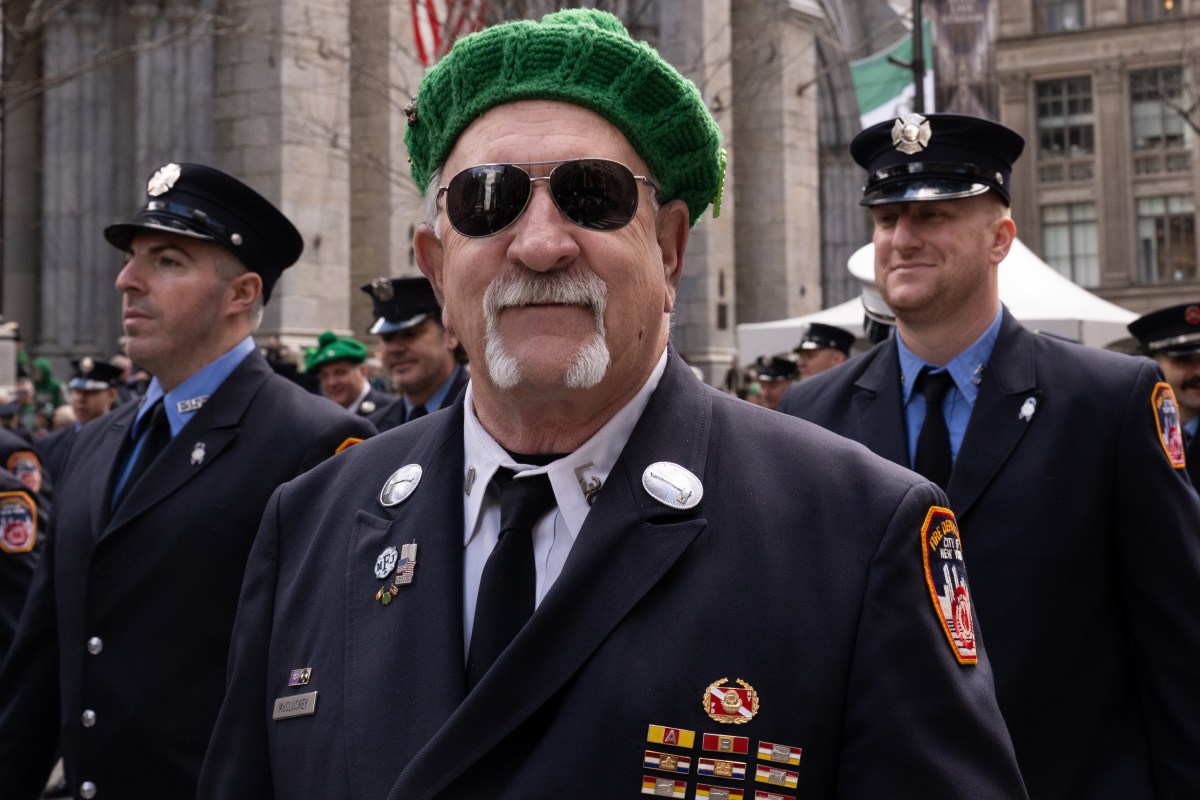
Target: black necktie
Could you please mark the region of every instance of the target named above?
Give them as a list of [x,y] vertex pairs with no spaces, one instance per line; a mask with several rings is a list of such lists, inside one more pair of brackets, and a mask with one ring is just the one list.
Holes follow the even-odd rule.
[[420,405],[413,408],[409,414],[406,421],[411,421],[422,416],[426,415],[427,411],[425,405]]
[[141,435],[142,446],[128,476],[114,500],[113,507],[117,507],[149,466],[170,441],[171,437],[169,422],[163,400],[158,400],[149,413]]
[[501,496],[501,521],[498,541],[484,566],[480,582],[466,671],[468,687],[473,688],[532,615],[535,605],[536,573],[533,553],[532,528],[539,518],[554,506],[555,500],[548,476],[543,474],[521,479],[512,479],[512,471],[502,469],[497,475]]
[[952,469],[950,438],[942,411],[942,404],[947,391],[955,384],[947,371],[932,373],[927,365],[919,374],[913,390],[923,392],[925,400],[925,415],[917,443],[914,470],[943,488],[947,487]]

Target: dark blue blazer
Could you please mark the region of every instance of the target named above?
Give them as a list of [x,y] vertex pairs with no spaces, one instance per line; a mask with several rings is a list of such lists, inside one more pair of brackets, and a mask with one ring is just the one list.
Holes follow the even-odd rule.
[[[266,502],[276,487],[330,456],[347,437],[364,437],[374,432],[368,422],[274,374],[260,354],[251,353],[185,425],[113,513],[109,513],[115,463],[137,409],[130,403],[82,428],[58,489],[54,524],[8,659],[0,670],[0,792],[6,800],[39,797],[60,744],[73,797],[84,780],[95,784],[98,798],[194,797],[200,766],[222,697],[229,642],[244,566]],[[82,722],[85,709],[95,712],[94,725]]]
[[[937,619],[923,573],[919,530],[930,508],[946,502],[937,487],[828,432],[717,392],[699,382],[676,355],[597,497],[561,574],[529,622],[471,693],[465,688],[463,636],[463,402],[383,434],[281,488],[270,504],[248,565],[230,662],[230,684],[201,781],[202,799],[383,800],[446,798],[637,798],[645,776],[667,777],[642,766],[648,750],[691,757],[690,770],[678,775],[691,799],[698,783],[823,798],[1019,798],[1025,795],[994,698],[986,655],[977,666],[960,666]],[[703,481],[703,500],[689,511],[662,506],[642,486],[646,468],[664,460],[683,467]],[[743,726],[713,721],[702,707],[710,683],[741,679],[760,694],[759,712]],[[378,602],[374,564],[384,547],[418,543],[414,578],[387,607]],[[758,744],[763,741],[802,748],[798,791],[755,782]],[[413,494],[397,506],[382,507],[379,492],[395,469],[418,464],[424,472]],[[733,781],[698,777],[702,757],[734,759],[746,765],[747,777]],[[705,732],[748,738],[751,751],[740,757],[701,749]],[[274,720],[275,702],[316,691],[315,714]],[[694,731],[691,747],[648,742],[651,725]],[[293,669],[312,668],[308,684],[288,686]]]
[[[368,416],[374,426],[381,432],[397,427],[405,422],[405,406],[402,397],[388,398],[393,401]],[[451,385],[446,394],[444,404],[448,406],[460,395],[470,379],[470,372],[466,365],[462,365],[455,373]]]
[[[1159,440],[1150,394],[1162,375],[1153,361],[1077,345],[1026,331],[1006,310],[994,352],[983,372],[978,395],[946,493],[959,521],[979,621],[995,671],[996,690],[1031,797],[1037,800],[1200,797],[1200,623],[1200,501],[1181,470],[1173,469]],[[860,442],[897,464],[909,465],[895,339],[788,390],[780,409]],[[1027,420],[1020,411],[1030,397],[1037,405]]]

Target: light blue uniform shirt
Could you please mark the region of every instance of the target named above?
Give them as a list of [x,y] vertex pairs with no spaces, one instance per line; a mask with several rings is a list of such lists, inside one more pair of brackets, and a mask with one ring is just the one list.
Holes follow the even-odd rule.
[[[1002,307],[990,325],[974,343],[948,363],[944,370],[936,367],[933,372],[949,371],[954,383],[944,396],[942,409],[949,433],[952,459],[956,460],[979,390],[980,377],[997,340],[1002,319]],[[921,370],[927,365],[905,345],[898,330],[896,334],[902,383],[902,401],[905,411],[909,464],[914,464],[918,437],[924,420],[925,402],[923,394],[913,392],[913,386]]]
[[[424,404],[427,413],[431,414],[435,411],[439,410],[445,402],[449,389],[454,383],[462,369],[462,364],[456,366],[449,377],[427,400]],[[402,398],[405,410],[404,420],[408,420],[414,408],[414,407],[406,398]]]
[[144,443],[143,419],[158,400],[163,398],[172,438],[179,432],[195,412],[199,410],[245,357],[257,349],[252,337],[247,336],[227,352],[185,380],[169,392],[165,392],[156,377],[152,379],[140,405],[129,435],[139,439],[123,466],[114,489],[114,498],[118,497]]

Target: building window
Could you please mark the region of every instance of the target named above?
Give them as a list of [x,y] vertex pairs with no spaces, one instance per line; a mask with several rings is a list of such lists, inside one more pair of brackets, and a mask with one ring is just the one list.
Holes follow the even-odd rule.
[[1143,22],[1177,18],[1181,15],[1181,6],[1185,0],[1129,0],[1128,10],[1130,22]]
[[1039,177],[1042,182],[1082,181],[1091,180],[1094,143],[1091,79],[1087,76],[1061,80],[1036,82]]
[[1131,120],[1135,173],[1139,175],[1190,171],[1189,128],[1180,110],[1185,107],[1183,68],[1176,67],[1130,72]]
[[1043,206],[1041,212],[1043,255],[1046,262],[1064,276],[1083,287],[1096,287],[1100,282],[1098,235],[1095,203],[1081,203]]
[[1143,284],[1162,284],[1197,280],[1196,228],[1194,199],[1187,195],[1142,198],[1137,200],[1137,218],[1139,278]]
[[1082,30],[1084,21],[1084,0],[1033,0],[1036,32],[1041,33],[1052,33]]

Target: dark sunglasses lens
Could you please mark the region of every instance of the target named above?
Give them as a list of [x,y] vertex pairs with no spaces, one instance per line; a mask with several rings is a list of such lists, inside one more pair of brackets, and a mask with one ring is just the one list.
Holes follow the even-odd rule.
[[513,165],[485,165],[470,168],[459,173],[449,182],[446,193],[446,207],[448,218],[455,229],[464,236],[481,237],[496,233],[513,223],[523,210],[529,197],[531,185],[528,174]]
[[631,171],[624,165],[616,162],[594,159],[582,159],[563,163],[552,171],[550,184],[554,200],[564,214],[576,224],[589,229],[601,231],[616,230],[628,224],[635,214],[638,206],[638,194],[637,183]]

